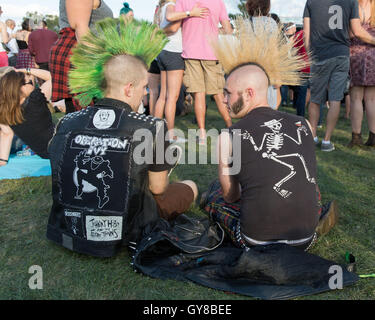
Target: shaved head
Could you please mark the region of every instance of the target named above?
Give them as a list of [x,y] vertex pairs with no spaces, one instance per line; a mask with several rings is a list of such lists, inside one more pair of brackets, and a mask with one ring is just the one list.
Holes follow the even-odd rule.
[[242,92],[248,88],[252,88],[255,92],[258,97],[267,97],[267,93],[269,85],[269,80],[267,75],[264,70],[260,67],[256,65],[247,65],[240,67],[233,71],[230,75],[228,79],[231,78],[230,80],[233,81],[239,92]]
[[234,118],[242,118],[255,107],[264,106],[269,106],[267,96],[270,83],[268,76],[262,67],[255,64],[247,64],[238,67],[231,72],[228,77],[226,82],[224,103],[226,104],[231,117]]
[[147,93],[148,78],[147,73],[148,67],[142,60],[136,57],[128,55],[119,55],[111,58],[106,64],[104,68],[104,79],[102,88],[105,92],[105,97],[119,100],[126,103],[131,107],[133,111],[137,111],[141,103],[143,98]]
[[128,55],[119,55],[111,58],[106,64],[104,68],[105,83],[103,84],[103,88],[107,95],[113,95],[113,93],[117,93],[123,86],[130,83],[136,86],[147,76],[147,65],[143,61],[136,57]]

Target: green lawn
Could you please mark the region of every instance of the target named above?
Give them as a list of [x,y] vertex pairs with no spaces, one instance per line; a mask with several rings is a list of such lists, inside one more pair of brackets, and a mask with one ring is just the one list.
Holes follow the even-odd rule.
[[[250,299],[244,296],[229,294],[199,286],[192,283],[156,280],[134,272],[129,264],[130,260],[125,248],[116,258],[100,259],[73,253],[48,241],[45,236],[47,221],[51,204],[51,184],[50,177],[0,181],[0,299],[214,299]],[[349,149],[345,146],[351,138],[350,121],[341,117],[333,138],[337,150],[331,153],[323,153],[317,148],[318,172],[318,180],[324,201],[337,198],[341,214],[339,224],[313,248],[312,253],[340,263],[345,263],[344,255],[347,250],[357,257],[357,270],[359,274],[375,273],[375,150]],[[308,297],[304,299],[375,299],[375,279],[363,279],[353,286],[343,289]],[[202,193],[216,175],[216,165],[181,165],[173,172],[172,179],[190,179],[196,181]],[[43,290],[31,290],[28,286],[29,279],[32,275],[27,272],[32,265],[40,265],[43,270]],[[210,104],[207,117],[208,128],[222,128],[224,124],[214,107]],[[193,114],[177,119],[176,127],[184,129],[197,127],[192,124]],[[191,214],[200,214],[198,207],[192,207]],[[368,131],[366,125],[363,130],[367,136]],[[324,127],[320,132],[320,138],[323,134]],[[294,113],[293,109],[286,110]]]

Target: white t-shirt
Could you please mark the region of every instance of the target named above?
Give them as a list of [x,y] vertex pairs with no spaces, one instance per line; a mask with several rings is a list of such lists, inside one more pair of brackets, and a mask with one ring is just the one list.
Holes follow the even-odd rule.
[[277,90],[274,86],[270,85],[268,89],[267,96],[268,102],[271,108],[273,109],[277,109],[278,106],[277,101]]
[[[8,54],[8,58],[10,58],[18,54],[19,52],[19,48],[17,42],[15,38],[11,38],[13,39],[10,39],[7,45],[10,51]],[[9,35],[15,33],[12,29],[8,28],[7,29]]]
[[[163,50],[171,52],[182,53],[183,50],[182,45],[182,36],[181,27],[177,32],[172,35],[168,36],[169,41],[167,45],[165,46]],[[168,2],[162,7],[161,12],[161,19],[160,28],[162,29],[168,26],[170,23],[166,18],[166,11],[167,7],[171,5],[175,5],[176,4],[172,2]]]
[[0,33],[0,52],[6,52],[6,50],[4,48],[2,43],[3,41],[1,31]]
[[278,26],[275,20],[269,17],[265,16],[256,16],[258,17],[253,17],[252,20],[255,32],[259,28],[266,28],[267,31],[273,32],[278,30]]
[[[278,26],[276,22],[276,21],[269,17],[263,16],[259,16],[261,17],[253,17],[252,20],[255,33],[256,33],[259,28],[266,28],[266,30],[270,32],[274,32],[278,30]],[[277,90],[274,86],[270,86],[268,89],[268,102],[270,106],[274,109],[278,108],[277,107]]]

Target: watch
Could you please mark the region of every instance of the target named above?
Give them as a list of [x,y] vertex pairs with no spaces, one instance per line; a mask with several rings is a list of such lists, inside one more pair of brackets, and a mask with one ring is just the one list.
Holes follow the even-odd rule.
[[190,11],[186,11],[187,17],[190,17]]

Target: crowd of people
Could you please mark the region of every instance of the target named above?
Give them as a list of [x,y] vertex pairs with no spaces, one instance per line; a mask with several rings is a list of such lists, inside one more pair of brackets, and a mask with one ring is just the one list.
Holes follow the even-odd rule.
[[[42,20],[32,31],[29,19],[22,22],[22,29],[14,33],[15,21],[0,22],[0,105],[0,167],[8,163],[10,154],[26,143],[37,155],[52,160],[53,204],[48,225],[48,238],[72,250],[99,256],[110,256],[123,244],[135,246],[150,224],[159,218],[171,220],[187,210],[198,197],[198,188],[193,181],[169,183],[169,174],[176,164],[156,161],[157,141],[163,140],[162,149],[178,152],[178,144],[186,142],[175,134],[175,115],[182,98],[192,97],[198,130],[197,144],[207,146],[206,119],[206,96],[211,96],[229,132],[220,135],[218,148],[221,153],[218,175],[201,200],[201,208],[222,225],[235,245],[243,248],[274,243],[286,243],[306,250],[337,222],[337,209],[335,201],[323,206],[320,202],[315,151],[319,141],[317,128],[323,105],[328,105],[325,135],[320,148],[327,153],[336,149],[331,140],[346,93],[352,125],[352,140],[348,146],[363,145],[361,131],[364,111],[367,117],[369,130],[368,146],[375,146],[375,0],[341,0],[341,13],[335,21],[331,8],[337,0],[306,0],[303,29],[298,30],[294,23],[282,23],[276,14],[270,14],[271,0],[250,0],[246,2],[247,17],[231,22],[223,0],[159,0],[153,23],[138,22],[129,4],[125,2],[118,19],[114,19],[112,9],[102,0],[60,0],[59,35],[47,29]],[[141,127],[151,131],[152,163],[139,164],[132,154],[142,142],[134,138]],[[241,140],[240,172],[228,176],[230,158],[236,156],[235,139]],[[48,105],[50,101],[66,114],[55,129]],[[277,110],[288,98],[291,91],[297,116]],[[104,224],[110,219],[111,233],[100,233],[98,229],[88,225]],[[148,107],[148,114],[139,113],[142,105]],[[161,132],[168,132],[168,138],[161,137]],[[240,119],[234,125],[231,119]],[[308,121],[304,116],[307,107]]]

